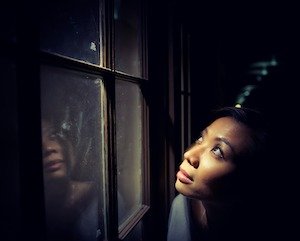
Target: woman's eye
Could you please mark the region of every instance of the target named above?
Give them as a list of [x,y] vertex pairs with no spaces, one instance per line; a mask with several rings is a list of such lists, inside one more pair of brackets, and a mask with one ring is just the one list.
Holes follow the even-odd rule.
[[214,147],[212,150],[213,153],[218,157],[224,159],[223,151],[222,151],[220,147],[216,146],[218,147]]
[[52,133],[49,135],[49,139],[52,140],[56,140],[60,137],[59,136],[57,133]]

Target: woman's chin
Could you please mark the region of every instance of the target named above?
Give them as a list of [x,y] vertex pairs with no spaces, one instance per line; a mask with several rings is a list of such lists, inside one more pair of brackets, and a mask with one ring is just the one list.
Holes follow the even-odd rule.
[[178,178],[175,183],[175,187],[178,192],[186,196],[189,196],[190,195],[190,191],[188,185],[184,183],[182,183]]
[[67,176],[65,171],[61,170],[53,172],[48,172],[44,173],[44,178],[46,183],[47,182],[58,181],[66,179]]
[[175,187],[178,192],[187,197],[194,199],[208,199],[211,195],[210,191],[206,188],[203,187],[200,189],[195,190],[195,186],[181,182],[178,178],[175,183]]

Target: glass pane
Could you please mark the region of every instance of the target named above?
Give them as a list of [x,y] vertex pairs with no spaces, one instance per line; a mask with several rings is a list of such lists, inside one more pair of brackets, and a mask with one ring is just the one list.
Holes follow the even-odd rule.
[[115,0],[114,18],[115,22],[115,66],[116,70],[135,76],[142,77],[142,38],[141,7],[141,0]]
[[41,96],[42,118],[42,137],[46,212],[47,234],[48,240],[88,241],[103,240],[105,236],[105,207],[104,194],[105,190],[104,181],[104,168],[103,117],[102,94],[103,90],[102,81],[99,77],[47,66],[43,66],[41,70]]
[[125,238],[125,239],[122,240],[126,241],[134,241],[143,240],[142,231],[142,222],[139,222],[130,232]]
[[40,33],[41,49],[45,51],[55,53],[96,64],[100,64],[100,51],[102,54],[101,37],[101,33],[98,19],[103,17],[98,15],[101,7],[101,1],[95,0],[82,0],[74,1],[68,0],[64,1],[56,0],[47,0],[42,3]]
[[138,85],[129,82],[117,81],[116,86],[116,121],[117,143],[117,154],[118,202],[119,225],[121,224],[137,210],[141,207],[142,203],[142,126],[142,111],[141,94]]

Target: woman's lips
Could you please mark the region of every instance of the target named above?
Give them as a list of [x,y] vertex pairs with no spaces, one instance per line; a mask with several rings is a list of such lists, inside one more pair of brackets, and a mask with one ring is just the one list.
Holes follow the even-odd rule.
[[54,161],[49,161],[44,164],[44,170],[47,172],[54,172],[60,169],[61,169],[64,164],[65,163],[61,160],[52,160]]
[[181,182],[186,184],[190,184],[194,182],[193,181],[192,179],[184,169],[180,168],[180,169],[177,174],[176,176],[179,180]]

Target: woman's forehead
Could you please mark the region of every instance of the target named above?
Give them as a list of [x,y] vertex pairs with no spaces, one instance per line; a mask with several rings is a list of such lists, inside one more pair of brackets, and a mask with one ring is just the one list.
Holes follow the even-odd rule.
[[208,135],[209,135],[215,138],[222,138],[227,140],[236,150],[243,151],[250,143],[250,130],[247,126],[242,123],[238,122],[234,119],[231,117],[222,117],[217,119],[208,126],[206,130],[207,130]]

